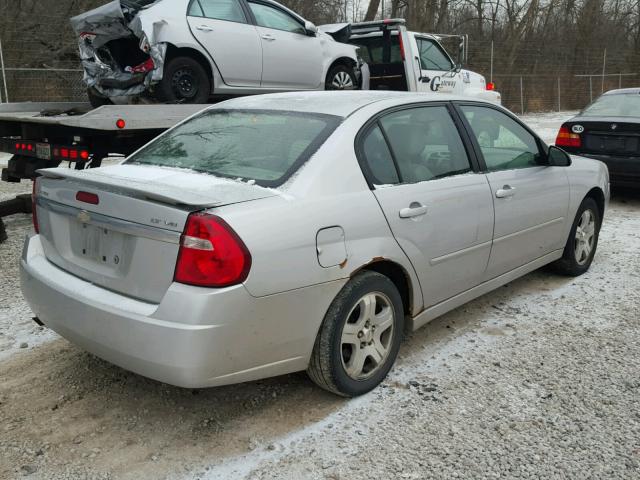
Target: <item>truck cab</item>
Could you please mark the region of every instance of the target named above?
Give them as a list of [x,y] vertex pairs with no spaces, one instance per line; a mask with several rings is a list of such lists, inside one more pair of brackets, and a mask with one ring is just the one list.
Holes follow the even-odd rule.
[[368,65],[370,74],[369,85],[370,90],[388,90],[422,92],[435,92],[467,96],[490,101],[497,104],[501,104],[501,95],[493,89],[493,84],[487,84],[483,75],[461,68],[461,63],[466,51],[466,36],[452,36],[460,39],[459,61],[454,61],[440,41],[444,36],[435,34],[412,32],[406,29],[404,19],[391,19],[389,20],[355,23],[350,26],[350,34],[348,42],[359,47],[362,60]]

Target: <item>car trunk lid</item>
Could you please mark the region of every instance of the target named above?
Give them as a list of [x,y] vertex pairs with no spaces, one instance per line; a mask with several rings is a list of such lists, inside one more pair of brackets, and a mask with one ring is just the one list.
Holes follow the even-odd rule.
[[640,123],[631,123],[627,117],[603,117],[595,119],[582,118],[578,117],[567,123],[568,129],[574,133],[579,133],[581,137],[580,153],[585,153],[624,156],[640,156]]
[[184,170],[150,166],[119,165],[97,169],[80,171],[59,168],[39,171],[44,176],[38,181],[37,216],[45,256],[55,265],[87,281],[113,291],[151,303],[158,303],[172,282],[179,248],[180,237],[190,213],[204,209],[274,196],[276,192],[261,187]]

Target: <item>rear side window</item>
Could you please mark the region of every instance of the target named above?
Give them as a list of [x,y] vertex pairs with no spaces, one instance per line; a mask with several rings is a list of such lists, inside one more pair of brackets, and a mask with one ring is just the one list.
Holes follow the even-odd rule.
[[283,183],[319,148],[340,123],[341,118],[336,116],[293,112],[246,110],[208,110],[171,130],[129,158],[126,163],[184,168],[223,177],[251,181],[263,186],[277,186]]
[[526,168],[540,165],[541,155],[536,139],[531,133],[509,116],[495,109],[477,106],[462,106],[461,108],[475,136],[480,148],[488,170],[493,171]]
[[246,17],[238,0],[194,0],[191,4],[188,15],[192,16],[203,17],[213,19],[242,23],[246,23]]
[[365,136],[362,142],[362,152],[372,181],[375,185],[396,184],[399,180],[392,156],[385,139],[378,125],[375,125]]
[[360,54],[364,61],[371,65],[390,63],[398,63],[402,62],[399,39],[397,34],[386,37],[380,36],[372,37],[352,38],[348,43],[361,47]]
[[411,108],[388,114],[380,119],[380,123],[387,137],[403,183],[415,183],[471,172],[470,162],[456,126],[445,106],[430,106],[426,107]]
[[262,27],[286,31],[294,33],[307,34],[302,24],[288,14],[276,8],[262,4],[250,2],[249,5],[258,25]]

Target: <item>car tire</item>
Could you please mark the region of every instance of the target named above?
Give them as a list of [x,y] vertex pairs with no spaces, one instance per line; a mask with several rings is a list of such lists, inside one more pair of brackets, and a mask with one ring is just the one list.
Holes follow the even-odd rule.
[[593,260],[597,247],[601,222],[601,216],[599,208],[597,204],[593,198],[587,197],[582,202],[578,210],[571,229],[562,257],[551,265],[552,269],[559,274],[570,276],[578,276],[584,274],[589,268]]
[[180,103],[195,104],[203,104],[208,102],[211,92],[211,80],[205,68],[196,60],[190,57],[176,57],[169,60],[165,66],[163,78],[157,86],[155,90],[157,99],[166,103],[178,104]]
[[353,90],[357,89],[357,79],[353,68],[340,64],[332,67],[328,72],[325,83],[325,90]]
[[326,314],[315,342],[307,374],[321,388],[345,397],[354,397],[368,392],[374,388],[385,378],[396,359],[404,331],[404,315],[402,299],[394,283],[387,277],[376,272],[364,271],[353,278],[343,287],[331,304]]
[[113,103],[109,98],[102,95],[98,92],[92,87],[87,88],[87,95],[89,102],[93,108],[96,108],[107,105],[112,105]]

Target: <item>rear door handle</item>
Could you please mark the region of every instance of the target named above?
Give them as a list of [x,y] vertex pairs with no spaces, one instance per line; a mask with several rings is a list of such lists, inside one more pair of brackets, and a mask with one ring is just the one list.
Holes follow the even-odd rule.
[[270,34],[264,34],[266,35],[262,35],[261,38],[268,41],[273,41],[277,39],[272,35]]
[[506,198],[511,197],[515,195],[516,191],[515,187],[513,187],[509,185],[504,185],[502,188],[497,190],[495,194],[497,198]]
[[421,216],[426,214],[429,208],[417,202],[413,202],[408,208],[404,208],[400,210],[399,214],[400,218],[412,218]]
[[198,30],[208,32],[213,31],[213,28],[205,25],[200,25],[195,28]]

